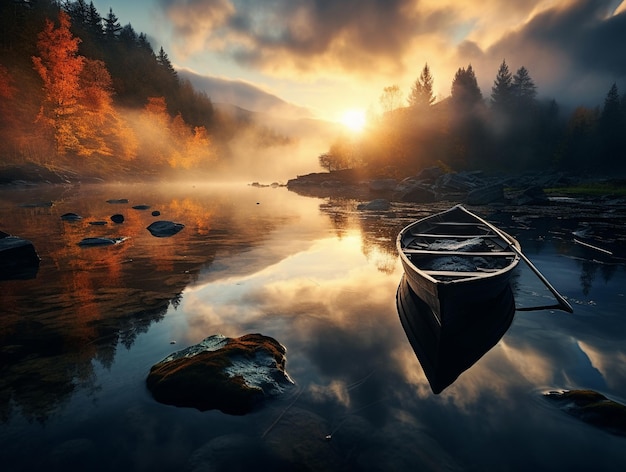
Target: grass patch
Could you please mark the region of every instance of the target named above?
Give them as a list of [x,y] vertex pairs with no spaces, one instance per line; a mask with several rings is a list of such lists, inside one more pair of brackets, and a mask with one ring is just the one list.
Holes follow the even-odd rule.
[[545,193],[552,195],[581,196],[626,196],[626,181],[605,181],[603,182],[595,182],[583,183],[567,187],[557,187],[544,189]]

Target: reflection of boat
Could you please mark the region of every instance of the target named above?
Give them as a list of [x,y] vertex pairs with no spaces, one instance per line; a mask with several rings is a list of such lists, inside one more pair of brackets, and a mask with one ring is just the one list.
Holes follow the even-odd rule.
[[417,221],[407,226],[399,233],[396,243],[404,269],[408,284],[415,293],[430,306],[439,325],[447,325],[455,321],[459,314],[463,313],[462,306],[468,303],[474,303],[501,293],[509,281],[512,269],[517,266],[520,259],[521,249],[519,243],[513,238],[458,204],[448,210]]
[[515,311],[515,305],[513,293],[509,283],[497,294],[480,301],[457,305],[458,315],[467,322],[451,326],[440,326],[431,308],[413,292],[408,282],[408,278],[403,276],[397,291],[396,301],[398,313],[409,342],[413,348],[434,393],[437,394],[453,383],[461,374],[475,363],[499,341],[511,325]]

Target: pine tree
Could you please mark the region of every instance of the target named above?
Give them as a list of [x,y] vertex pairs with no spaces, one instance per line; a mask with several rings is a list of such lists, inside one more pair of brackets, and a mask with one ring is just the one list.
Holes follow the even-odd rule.
[[498,70],[497,75],[492,88],[491,99],[491,103],[493,108],[500,111],[509,111],[512,101],[512,81],[513,79],[505,60],[504,59]]
[[113,12],[112,8],[110,8],[109,12],[104,19],[104,31],[105,37],[108,41],[112,42],[118,39],[119,34],[122,28],[117,17]]
[[482,94],[478,85],[474,71],[470,63],[467,68],[459,68],[453,80],[451,92],[451,97],[454,104],[461,107],[461,108],[470,109],[482,100]]
[[601,114],[599,120],[599,129],[602,146],[602,153],[600,166],[606,169],[626,168],[626,161],[624,157],[626,149],[626,140],[624,137],[624,119],[617,85],[613,83],[605,99]]
[[526,68],[522,66],[513,77],[512,86],[512,90],[515,103],[517,107],[522,109],[526,108],[527,109],[534,105],[535,99],[537,94],[536,87]]
[[435,100],[433,93],[433,81],[428,64],[425,64],[420,76],[415,82],[412,87],[411,92],[407,100],[410,107],[420,108],[421,109],[429,107]]
[[156,57],[157,62],[161,67],[174,81],[178,82],[178,76],[169,59],[168,55],[164,51],[163,47],[161,47]]

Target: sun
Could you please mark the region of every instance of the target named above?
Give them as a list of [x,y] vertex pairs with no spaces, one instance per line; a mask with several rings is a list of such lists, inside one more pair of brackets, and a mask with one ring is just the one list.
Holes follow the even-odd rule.
[[366,114],[364,110],[360,109],[351,109],[345,111],[341,117],[340,122],[345,126],[351,130],[355,132],[359,132],[363,130],[365,126],[366,122]]

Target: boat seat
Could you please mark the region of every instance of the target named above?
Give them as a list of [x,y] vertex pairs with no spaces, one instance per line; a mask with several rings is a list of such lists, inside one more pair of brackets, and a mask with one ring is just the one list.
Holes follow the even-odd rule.
[[405,248],[401,250],[404,254],[411,255],[438,256],[461,256],[484,257],[496,256],[501,257],[512,257],[517,256],[515,252],[504,251],[482,252],[460,251],[438,251],[419,249],[411,249]]

